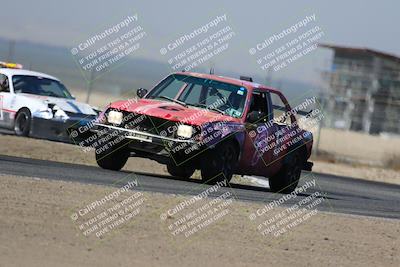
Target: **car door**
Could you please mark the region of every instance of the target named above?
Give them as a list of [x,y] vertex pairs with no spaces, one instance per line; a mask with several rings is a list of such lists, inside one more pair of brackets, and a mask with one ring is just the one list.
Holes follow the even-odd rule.
[[270,114],[271,110],[267,93],[262,91],[254,91],[251,98],[251,103],[249,108],[248,115],[253,111],[257,111],[263,114],[262,118],[255,122],[250,122],[248,117],[246,120],[245,125],[247,133],[244,144],[240,165],[245,174],[249,174],[263,176],[267,176],[275,169],[275,164],[273,161],[273,147],[270,146],[274,140],[275,125],[270,122]]
[[289,143],[293,138],[297,137],[297,125],[293,117],[294,115],[290,114],[286,101],[281,94],[278,94],[274,92],[269,92],[270,101],[272,110],[271,114],[273,123],[275,128],[275,132],[276,140],[274,153],[273,157],[277,160],[282,161],[285,156],[290,152],[291,148]]

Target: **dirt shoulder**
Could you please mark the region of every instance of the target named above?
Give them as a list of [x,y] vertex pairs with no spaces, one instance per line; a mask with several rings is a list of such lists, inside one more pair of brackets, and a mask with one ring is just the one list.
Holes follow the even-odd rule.
[[400,184],[400,171],[396,171],[391,169],[387,169],[376,167],[356,165],[353,166],[348,164],[338,163],[333,163],[321,161],[316,161],[312,171],[327,174],[331,174],[335,175],[372,181],[389,183],[394,184]]
[[[70,163],[83,164],[97,166],[94,156],[94,152],[85,152],[81,147],[68,144],[61,143],[29,138],[25,138],[8,135],[0,135],[0,154],[14,156],[48,160]],[[315,161],[313,170],[317,172],[369,180],[396,184],[400,184],[400,171],[364,166],[351,165],[339,163],[332,163],[321,161]],[[137,171],[156,174],[167,174],[166,167],[150,160],[139,158],[130,158],[124,169],[132,171]],[[243,178],[235,177],[233,182],[243,182]]]
[[[187,239],[171,235],[166,224],[160,220],[160,214],[188,198],[154,193],[142,193],[147,200],[141,207],[140,213],[126,223],[117,227],[101,239],[83,236],[71,218],[71,213],[82,207],[115,191],[117,188],[68,182],[46,180],[2,175],[0,190],[0,235],[1,245],[0,254],[1,262],[7,266],[197,266],[245,266],[366,266],[400,266],[400,244],[399,240],[400,222],[395,220],[382,219],[325,213],[319,212],[280,237],[262,236],[247,217],[251,212],[263,206],[258,204],[235,201],[229,206],[230,213]],[[167,222],[174,220],[173,216],[167,218]],[[138,191],[129,191],[132,194]]]

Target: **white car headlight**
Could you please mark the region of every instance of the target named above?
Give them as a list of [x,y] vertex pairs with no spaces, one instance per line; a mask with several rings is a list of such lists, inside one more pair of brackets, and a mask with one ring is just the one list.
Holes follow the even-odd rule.
[[124,113],[112,110],[108,113],[107,119],[109,123],[118,125],[122,123],[123,115],[123,114]]
[[193,130],[194,130],[192,126],[186,125],[179,125],[177,131],[177,135],[180,137],[187,138],[191,138],[193,134]]
[[66,112],[60,109],[58,109],[54,114],[54,118],[61,119],[69,119],[69,116],[65,113]]

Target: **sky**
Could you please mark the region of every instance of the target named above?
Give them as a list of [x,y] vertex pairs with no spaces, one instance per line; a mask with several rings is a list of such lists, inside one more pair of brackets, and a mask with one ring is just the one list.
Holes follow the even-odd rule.
[[[159,53],[160,49],[185,33],[189,33],[218,16],[226,14],[227,18],[226,24],[234,31],[235,35],[229,42],[229,49],[206,63],[218,70],[222,69],[250,75],[254,73],[262,75],[268,75],[257,63],[255,57],[249,54],[249,49],[272,35],[280,32],[308,16],[315,14],[315,20],[312,25],[320,28],[324,33],[319,42],[351,46],[367,47],[398,55],[400,55],[400,34],[399,19],[400,1],[373,1],[365,0],[343,1],[284,1],[213,1],[209,0],[197,1],[134,1],[122,0],[106,1],[102,0],[92,1],[80,1],[76,0],[62,1],[47,0],[25,1],[7,1],[2,3],[2,27],[0,27],[0,37],[17,40],[23,40],[72,48],[97,33],[117,23],[129,15],[138,14],[138,22],[147,34],[135,56],[164,62],[168,59]],[[271,77],[315,83],[319,82],[321,70],[329,67],[331,55],[330,51],[319,48],[278,71],[268,73]],[[287,40],[296,36],[295,32]]]

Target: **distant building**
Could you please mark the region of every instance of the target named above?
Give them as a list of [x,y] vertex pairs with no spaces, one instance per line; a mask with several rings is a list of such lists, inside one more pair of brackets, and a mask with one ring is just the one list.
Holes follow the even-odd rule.
[[338,46],[334,45],[320,44],[320,47],[328,48],[334,50],[334,55],[331,70],[323,73],[323,77],[327,80],[329,86],[327,95],[324,102],[325,110],[327,119],[325,123],[328,127],[340,128],[357,131],[361,131],[373,134],[378,134],[382,132],[395,133],[400,134],[400,58],[396,56],[370,49]]

